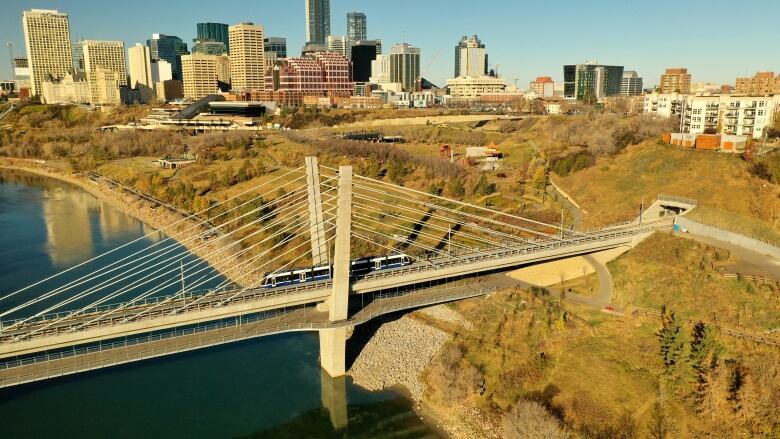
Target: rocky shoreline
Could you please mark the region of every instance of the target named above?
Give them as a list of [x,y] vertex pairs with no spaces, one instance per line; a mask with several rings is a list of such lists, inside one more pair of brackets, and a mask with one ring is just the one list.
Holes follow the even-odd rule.
[[207,262],[224,276],[242,287],[253,285],[262,278],[262,273],[253,273],[249,270],[235,269],[243,261],[233,255],[234,249],[229,248],[232,243],[229,239],[214,239],[206,242],[199,236],[209,230],[194,220],[189,219],[162,206],[153,204],[134,195],[92,180],[86,177],[46,165],[45,162],[21,159],[7,159],[0,159],[0,168],[25,172],[65,182],[79,187],[113,208],[133,217],[170,237],[185,247],[189,251]]

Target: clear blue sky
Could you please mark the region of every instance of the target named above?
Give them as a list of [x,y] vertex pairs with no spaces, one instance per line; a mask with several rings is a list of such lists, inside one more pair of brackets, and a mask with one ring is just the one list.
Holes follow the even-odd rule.
[[[356,10],[367,13],[369,38],[381,38],[386,51],[394,43],[405,41],[422,48],[422,75],[440,85],[452,75],[454,47],[461,35],[477,33],[487,47],[491,65],[499,64],[499,73],[511,83],[516,77],[523,88],[537,75],[550,75],[557,81],[562,80],[562,65],[595,59],[605,64],[617,64],[639,72],[647,86],[656,84],[664,67],[687,66],[695,82],[733,83],[736,76],[752,75],[757,70],[780,71],[780,0],[760,0],[739,2],[718,0],[560,0],[556,1],[496,0],[362,0],[331,0],[331,26],[333,35],[345,34],[346,12]],[[297,56],[305,39],[304,0],[136,0],[125,2],[109,0],[1,0],[0,5],[0,42],[13,41],[17,56],[25,52],[21,20],[22,10],[34,8],[57,9],[70,15],[71,37],[123,40],[127,45],[145,41],[153,33],[176,35],[189,42],[195,35],[195,22],[210,21],[232,24],[242,21],[252,21],[265,27],[267,35],[288,37],[288,53]],[[0,78],[11,77],[7,46],[0,53]]]

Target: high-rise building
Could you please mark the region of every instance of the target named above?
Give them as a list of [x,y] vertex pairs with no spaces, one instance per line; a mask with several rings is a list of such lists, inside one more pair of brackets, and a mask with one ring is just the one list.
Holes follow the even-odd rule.
[[79,39],[71,44],[72,49],[73,67],[75,71],[80,72],[84,72],[85,70],[84,58],[83,49],[83,39]]
[[42,93],[42,82],[48,77],[63,78],[73,67],[68,15],[54,10],[33,9],[23,12],[23,27],[31,79],[31,95],[38,95]]
[[571,65],[564,65],[564,97],[568,99],[574,99],[581,100],[585,98],[590,99],[599,99],[620,94],[620,90],[624,67],[622,66],[613,66],[601,65],[594,61],[583,64]]
[[355,11],[347,13],[347,36],[349,40],[356,41],[367,40],[367,24],[366,15],[361,12],[353,12]]
[[351,41],[345,36],[337,36],[329,35],[327,38],[327,50],[329,51],[336,52],[349,59],[350,57]]
[[306,26],[306,40],[307,44],[311,43],[325,45],[327,36],[330,36],[330,0],[305,0],[305,7],[307,19]]
[[147,40],[147,45],[150,50],[152,60],[164,60],[170,63],[172,68],[174,79],[181,80],[181,55],[188,54],[187,45],[179,37],[160,34],[153,34],[151,39]]
[[143,102],[148,102],[155,96],[154,89],[155,82],[152,73],[152,62],[149,47],[137,42],[134,46],[129,48],[127,59],[130,82],[129,84],[130,88],[139,90],[141,94],[141,98]]
[[223,43],[225,47],[225,53],[229,52],[229,34],[228,30],[229,26],[227,24],[206,22],[208,23],[197,23],[197,35],[196,40],[205,41],[214,41]]
[[231,87],[231,81],[230,58],[228,55],[216,55],[216,64],[218,84],[220,91],[229,91]]
[[393,83],[400,83],[402,92],[416,92],[418,80],[420,80],[420,63],[421,53],[420,49],[407,43],[393,45],[390,52],[390,81]]
[[191,53],[195,53],[213,55],[220,55],[227,54],[227,49],[225,43],[209,39],[194,39],[193,42]]
[[529,86],[530,90],[534,91],[538,97],[543,98],[549,98],[554,96],[555,84],[551,77],[547,76],[538,76],[534,81],[530,82]]
[[772,94],[780,94],[780,74],[776,75],[770,71],[757,72],[753,77],[742,77],[736,79],[736,86],[734,92],[738,94],[745,94],[757,96]]
[[620,94],[626,96],[637,96],[643,94],[643,81],[636,71],[624,71],[622,76],[621,83]]
[[231,83],[234,90],[242,91],[253,90],[264,91],[265,72],[264,57],[264,28],[249,22],[235,25],[229,27],[229,37],[231,50],[230,56]]
[[663,94],[675,93],[690,94],[691,79],[691,75],[687,72],[687,68],[667,68],[664,74],[662,74],[659,85],[659,92]]
[[375,60],[371,62],[371,75],[369,80],[370,82],[381,86],[390,83],[390,56],[381,54],[376,56]]
[[[84,50],[85,72],[90,86],[91,98],[90,103],[95,106],[106,105],[117,105],[122,102],[118,99],[120,87],[127,87],[127,71],[124,45],[123,41],[110,41],[86,40],[82,42]],[[116,94],[112,88],[116,86]]]
[[469,76],[476,77],[488,75],[488,57],[486,53],[485,46],[479,39],[477,35],[470,36],[472,37],[463,36],[458,44],[455,48],[455,64],[454,77]]
[[217,56],[197,53],[181,56],[182,63],[183,89],[185,98],[195,100],[205,97],[218,91]]
[[356,82],[369,82],[372,72],[372,62],[376,59],[378,54],[381,53],[381,43],[377,40],[365,40],[355,42],[351,44],[350,55],[353,67],[353,80]]
[[276,58],[287,58],[287,42],[286,38],[278,37],[265,37],[264,40],[264,49],[266,54],[273,53]]

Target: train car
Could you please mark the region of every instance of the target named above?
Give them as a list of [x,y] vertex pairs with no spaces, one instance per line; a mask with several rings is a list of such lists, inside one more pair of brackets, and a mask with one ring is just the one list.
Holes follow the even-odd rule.
[[[297,268],[290,270],[270,273],[265,275],[261,286],[264,288],[273,288],[291,285],[330,279],[332,267],[329,265],[305,268]],[[404,266],[411,264],[411,258],[407,255],[402,253],[396,255],[373,257],[375,258],[364,258],[351,261],[350,277],[355,278],[376,271]]]

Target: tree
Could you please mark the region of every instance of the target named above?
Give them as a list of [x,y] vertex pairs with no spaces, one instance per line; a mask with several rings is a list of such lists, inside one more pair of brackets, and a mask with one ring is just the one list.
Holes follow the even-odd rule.
[[538,166],[534,172],[532,179],[532,186],[536,189],[543,192],[549,183],[549,176],[547,171],[544,166]]
[[681,360],[685,347],[685,342],[682,330],[682,324],[679,318],[669,309],[664,306],[662,309],[662,317],[661,321],[662,325],[657,334],[659,340],[661,357],[667,374],[672,372]]
[[447,190],[451,196],[458,198],[462,198],[465,194],[465,188],[463,180],[460,178],[454,178],[450,180],[447,186]]
[[502,418],[502,424],[504,431],[504,437],[511,439],[537,438],[542,439],[565,439],[571,437],[567,429],[562,426],[559,420],[552,415],[540,404],[533,401],[522,400],[517,402],[513,408]]
[[480,176],[474,189],[474,194],[481,195],[485,196],[490,195],[496,192],[496,183],[490,183],[484,174]]

